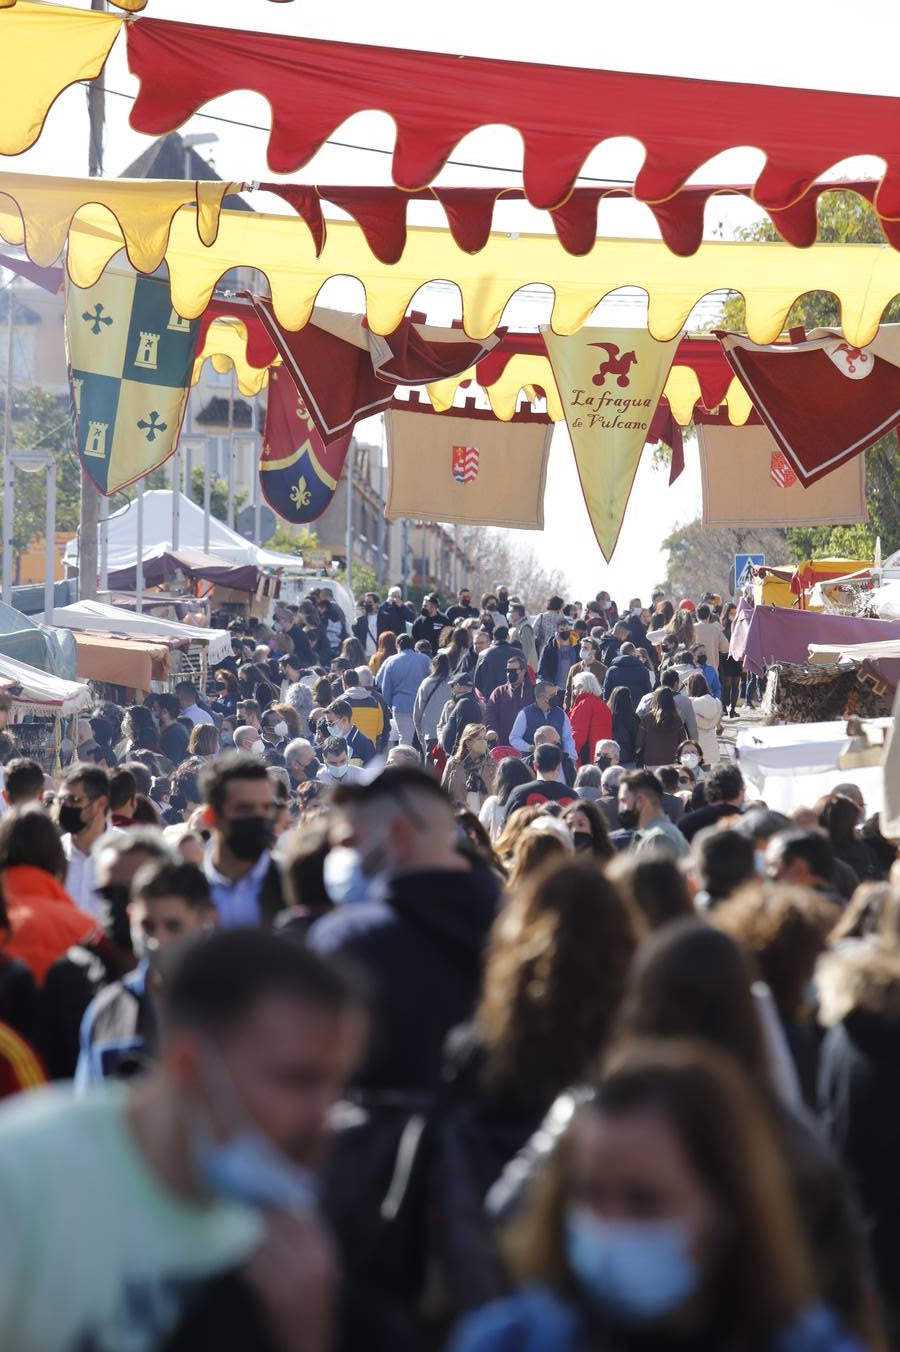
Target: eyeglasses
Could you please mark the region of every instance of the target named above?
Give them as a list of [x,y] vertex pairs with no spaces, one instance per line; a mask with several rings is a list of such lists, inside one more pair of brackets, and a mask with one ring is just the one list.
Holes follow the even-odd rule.
[[693,782],[690,777],[686,776],[678,776],[678,784],[683,787],[688,787],[692,786]]

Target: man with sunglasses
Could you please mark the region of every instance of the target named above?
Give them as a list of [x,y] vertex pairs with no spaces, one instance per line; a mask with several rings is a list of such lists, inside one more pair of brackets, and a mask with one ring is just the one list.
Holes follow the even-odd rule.
[[484,711],[484,722],[490,733],[495,734],[497,746],[509,746],[512,728],[519,713],[534,702],[534,685],[528,675],[524,654],[515,652],[506,659],[506,682],[496,687],[487,700]]

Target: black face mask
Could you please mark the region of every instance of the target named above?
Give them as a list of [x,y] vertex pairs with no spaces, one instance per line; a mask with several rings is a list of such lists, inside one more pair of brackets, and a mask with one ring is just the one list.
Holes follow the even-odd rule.
[[523,673],[518,670],[509,670],[507,674],[510,685],[517,685],[522,678]]
[[607,755],[602,755],[595,758],[595,763],[602,771],[610,767],[612,763],[612,758]]
[[618,812],[618,819],[621,827],[626,830],[633,830],[637,827],[639,820],[639,814],[637,810],[633,808],[620,808]]
[[58,822],[61,832],[73,835],[79,834],[86,825],[82,815],[82,808],[73,804],[65,803],[60,805],[58,816]]
[[371,614],[375,611],[375,607],[373,603],[369,602],[364,604],[364,609],[367,614]]
[[573,837],[574,847],[576,852],[592,852],[594,847],[593,837],[590,832],[580,831],[573,831]]
[[268,817],[258,816],[249,816],[235,819],[228,823],[224,836],[225,843],[232,854],[237,858],[246,862],[256,862],[265,851],[271,848],[274,842],[274,824]]

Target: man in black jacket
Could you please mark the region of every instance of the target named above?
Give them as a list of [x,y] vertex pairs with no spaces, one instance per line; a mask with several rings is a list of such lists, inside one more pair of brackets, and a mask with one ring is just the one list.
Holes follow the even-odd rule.
[[521,647],[515,646],[508,641],[509,631],[505,625],[497,625],[494,630],[491,645],[479,658],[474,673],[475,686],[484,700],[489,699],[495,689],[505,684],[507,680],[507,665],[511,659],[524,663],[524,657]]
[[471,589],[463,586],[458,593],[457,603],[448,608],[447,615],[451,623],[455,623],[460,620],[471,618],[477,618],[479,612],[477,608],[471,604]]
[[440,1082],[443,1046],[449,1030],[472,1016],[480,988],[483,952],[496,912],[500,886],[489,871],[473,865],[459,852],[452,803],[432,777],[418,770],[390,768],[369,785],[351,785],[334,791],[329,829],[330,844],[343,872],[360,873],[364,898],[322,917],[309,930],[308,946],[323,956],[341,956],[363,970],[370,979],[374,1024],[370,1052],[355,1081],[360,1088],[381,1091],[433,1091]]
[[415,610],[411,604],[403,602],[401,588],[394,586],[389,589],[386,601],[379,608],[377,618],[377,625],[378,637],[383,633],[389,631],[399,635],[407,632],[407,624],[413,624],[416,618]]
[[440,735],[441,745],[447,756],[453,755],[455,751],[464,728],[470,724],[483,722],[484,710],[474,691],[474,678],[470,673],[460,668],[450,676],[451,696],[454,702],[448,719]]
[[432,593],[424,597],[421,614],[412,627],[412,635],[415,642],[427,641],[430,645],[432,654],[436,652],[439,646],[440,635],[444,629],[451,625],[447,615],[440,611],[440,599],[437,593]]

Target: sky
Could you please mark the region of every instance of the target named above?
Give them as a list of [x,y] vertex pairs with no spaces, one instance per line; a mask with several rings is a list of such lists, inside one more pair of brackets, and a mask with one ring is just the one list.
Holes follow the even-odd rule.
[[[584,0],[520,0],[514,7],[491,0],[442,6],[395,0],[383,6],[357,0],[315,6],[304,0],[275,5],[267,0],[149,0],[145,14],[158,18],[390,46],[660,74],[895,95],[900,13],[896,0],[871,0],[859,14],[834,0],[758,0],[751,6],[722,5],[721,0],[632,0],[632,4],[589,4]],[[545,530],[516,533],[547,566],[564,572],[574,595],[590,596],[602,587],[621,597],[648,593],[666,574],[660,543],[674,528],[700,516],[700,475],[695,446],[687,446],[687,469],[672,489],[646,447],[616,552],[607,566],[592,535],[565,426],[554,431],[545,498]],[[258,95],[238,91],[210,104],[181,131],[218,135],[218,142],[197,147],[224,179],[276,178],[266,166],[266,132],[212,120],[216,116],[267,128],[270,108]],[[362,113],[347,121],[315,158],[289,181],[382,185],[390,182],[390,155],[394,125],[384,113]],[[57,100],[36,147],[15,159],[0,156],[0,171],[75,175],[87,174],[87,115],[84,89],[74,88]],[[451,185],[520,184],[522,149],[519,134],[506,126],[472,132],[451,156],[470,167],[448,165],[436,182]],[[128,73],[121,37],[108,64],[105,174],[116,177],[151,141],[128,127],[129,95],[137,86]],[[583,179],[632,180],[644,158],[640,144],[622,138],[595,148],[582,170]],[[637,202],[603,202],[599,218],[600,235],[659,237],[651,213]],[[760,150],[745,148],[726,152],[700,168],[693,182],[747,182],[757,175],[765,160]],[[708,204],[705,236],[727,237],[760,214],[743,198],[717,198]],[[550,320],[551,292],[533,286],[513,297],[502,320],[514,327],[535,326]],[[643,293],[633,291],[605,299],[589,322],[640,327],[647,321]],[[506,203],[495,212],[496,229],[549,232],[549,218],[524,204]],[[416,299],[433,322],[453,318],[455,292],[439,287]],[[360,292],[355,283],[334,281],[321,295],[322,304],[358,310]],[[827,177],[880,175],[883,161],[869,157],[830,167]],[[412,203],[409,223],[445,225],[439,208]],[[692,330],[716,314],[716,301],[706,298],[687,325]],[[362,423],[359,435],[371,440],[373,428]],[[276,198],[266,197],[263,209],[275,210]],[[89,8],[88,0],[68,0],[74,7]]]

